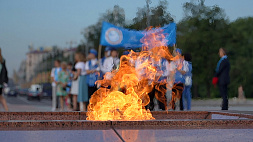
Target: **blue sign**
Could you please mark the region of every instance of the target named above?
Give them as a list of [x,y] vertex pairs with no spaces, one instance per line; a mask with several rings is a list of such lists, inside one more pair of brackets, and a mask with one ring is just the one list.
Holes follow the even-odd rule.
[[[115,26],[115,25],[105,22],[103,22],[101,36],[100,40],[100,44],[104,46],[119,47],[126,47],[137,48],[142,47],[143,43],[141,43],[141,40],[144,36],[146,32],[147,31],[141,31],[131,30]],[[166,26],[160,28],[165,34],[167,41],[167,45],[172,46],[176,43],[176,25],[175,23],[171,23],[167,25],[164,25]]]

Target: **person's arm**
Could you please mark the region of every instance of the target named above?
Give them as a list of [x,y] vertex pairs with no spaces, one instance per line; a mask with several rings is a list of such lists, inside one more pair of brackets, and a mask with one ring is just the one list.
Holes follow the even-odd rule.
[[81,69],[77,69],[77,70],[74,74],[74,78],[72,79],[77,80],[78,76],[82,75],[81,74]]
[[222,71],[226,68],[227,64],[227,61],[225,60],[223,60],[220,64],[218,72],[215,73],[215,77],[219,77]]
[[188,64],[187,62],[183,61],[183,65],[181,69],[182,70],[177,70],[183,75],[184,75],[189,71]]
[[3,64],[4,62],[4,60],[2,56],[0,56],[0,63]]
[[3,64],[4,62],[4,60],[1,53],[1,47],[0,50],[0,63]]
[[56,81],[54,79],[54,73],[55,69],[53,68],[51,71],[51,82],[52,82]]
[[87,75],[90,74],[94,73],[94,70],[90,70],[89,67],[89,61],[87,61],[85,65],[86,70],[87,68],[86,73]]

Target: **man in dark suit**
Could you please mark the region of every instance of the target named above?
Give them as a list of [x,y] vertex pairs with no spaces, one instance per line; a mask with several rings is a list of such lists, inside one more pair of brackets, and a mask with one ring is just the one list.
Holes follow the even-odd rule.
[[220,48],[219,51],[219,55],[221,58],[218,63],[216,69],[215,77],[219,78],[218,79],[218,85],[220,93],[221,96],[223,100],[222,103],[222,110],[228,110],[228,86],[230,82],[230,78],[229,74],[230,68],[230,64],[228,58],[224,49],[222,48]]

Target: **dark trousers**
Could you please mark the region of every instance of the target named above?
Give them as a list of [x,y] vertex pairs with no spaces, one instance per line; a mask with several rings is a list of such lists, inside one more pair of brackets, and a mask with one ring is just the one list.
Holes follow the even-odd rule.
[[92,86],[88,86],[88,94],[89,100],[93,94],[93,93],[97,91],[97,87],[95,86],[90,87]]
[[220,94],[222,98],[222,110],[228,110],[228,89],[227,85],[219,85],[219,88]]
[[60,101],[60,96],[56,96],[56,108],[60,108],[59,99]]
[[182,83],[175,83],[172,89],[172,95],[171,106],[174,111],[176,108],[176,104],[175,106],[176,100],[180,98],[180,110],[184,110],[183,105],[183,100],[182,95],[184,88],[184,84]]
[[158,104],[160,109],[165,110],[166,99],[165,95],[166,91],[166,85],[165,83],[161,84],[163,83],[156,83],[153,88],[151,92],[148,94],[150,99],[150,101],[148,105],[146,106],[145,107],[145,108],[150,110],[154,110],[154,98],[155,96],[158,101]]

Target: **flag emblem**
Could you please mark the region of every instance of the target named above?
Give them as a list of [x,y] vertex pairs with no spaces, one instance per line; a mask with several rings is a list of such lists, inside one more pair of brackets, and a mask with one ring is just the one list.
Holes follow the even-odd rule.
[[120,44],[123,38],[123,36],[122,31],[115,28],[110,28],[106,31],[105,36],[105,38],[108,43],[114,45]]

